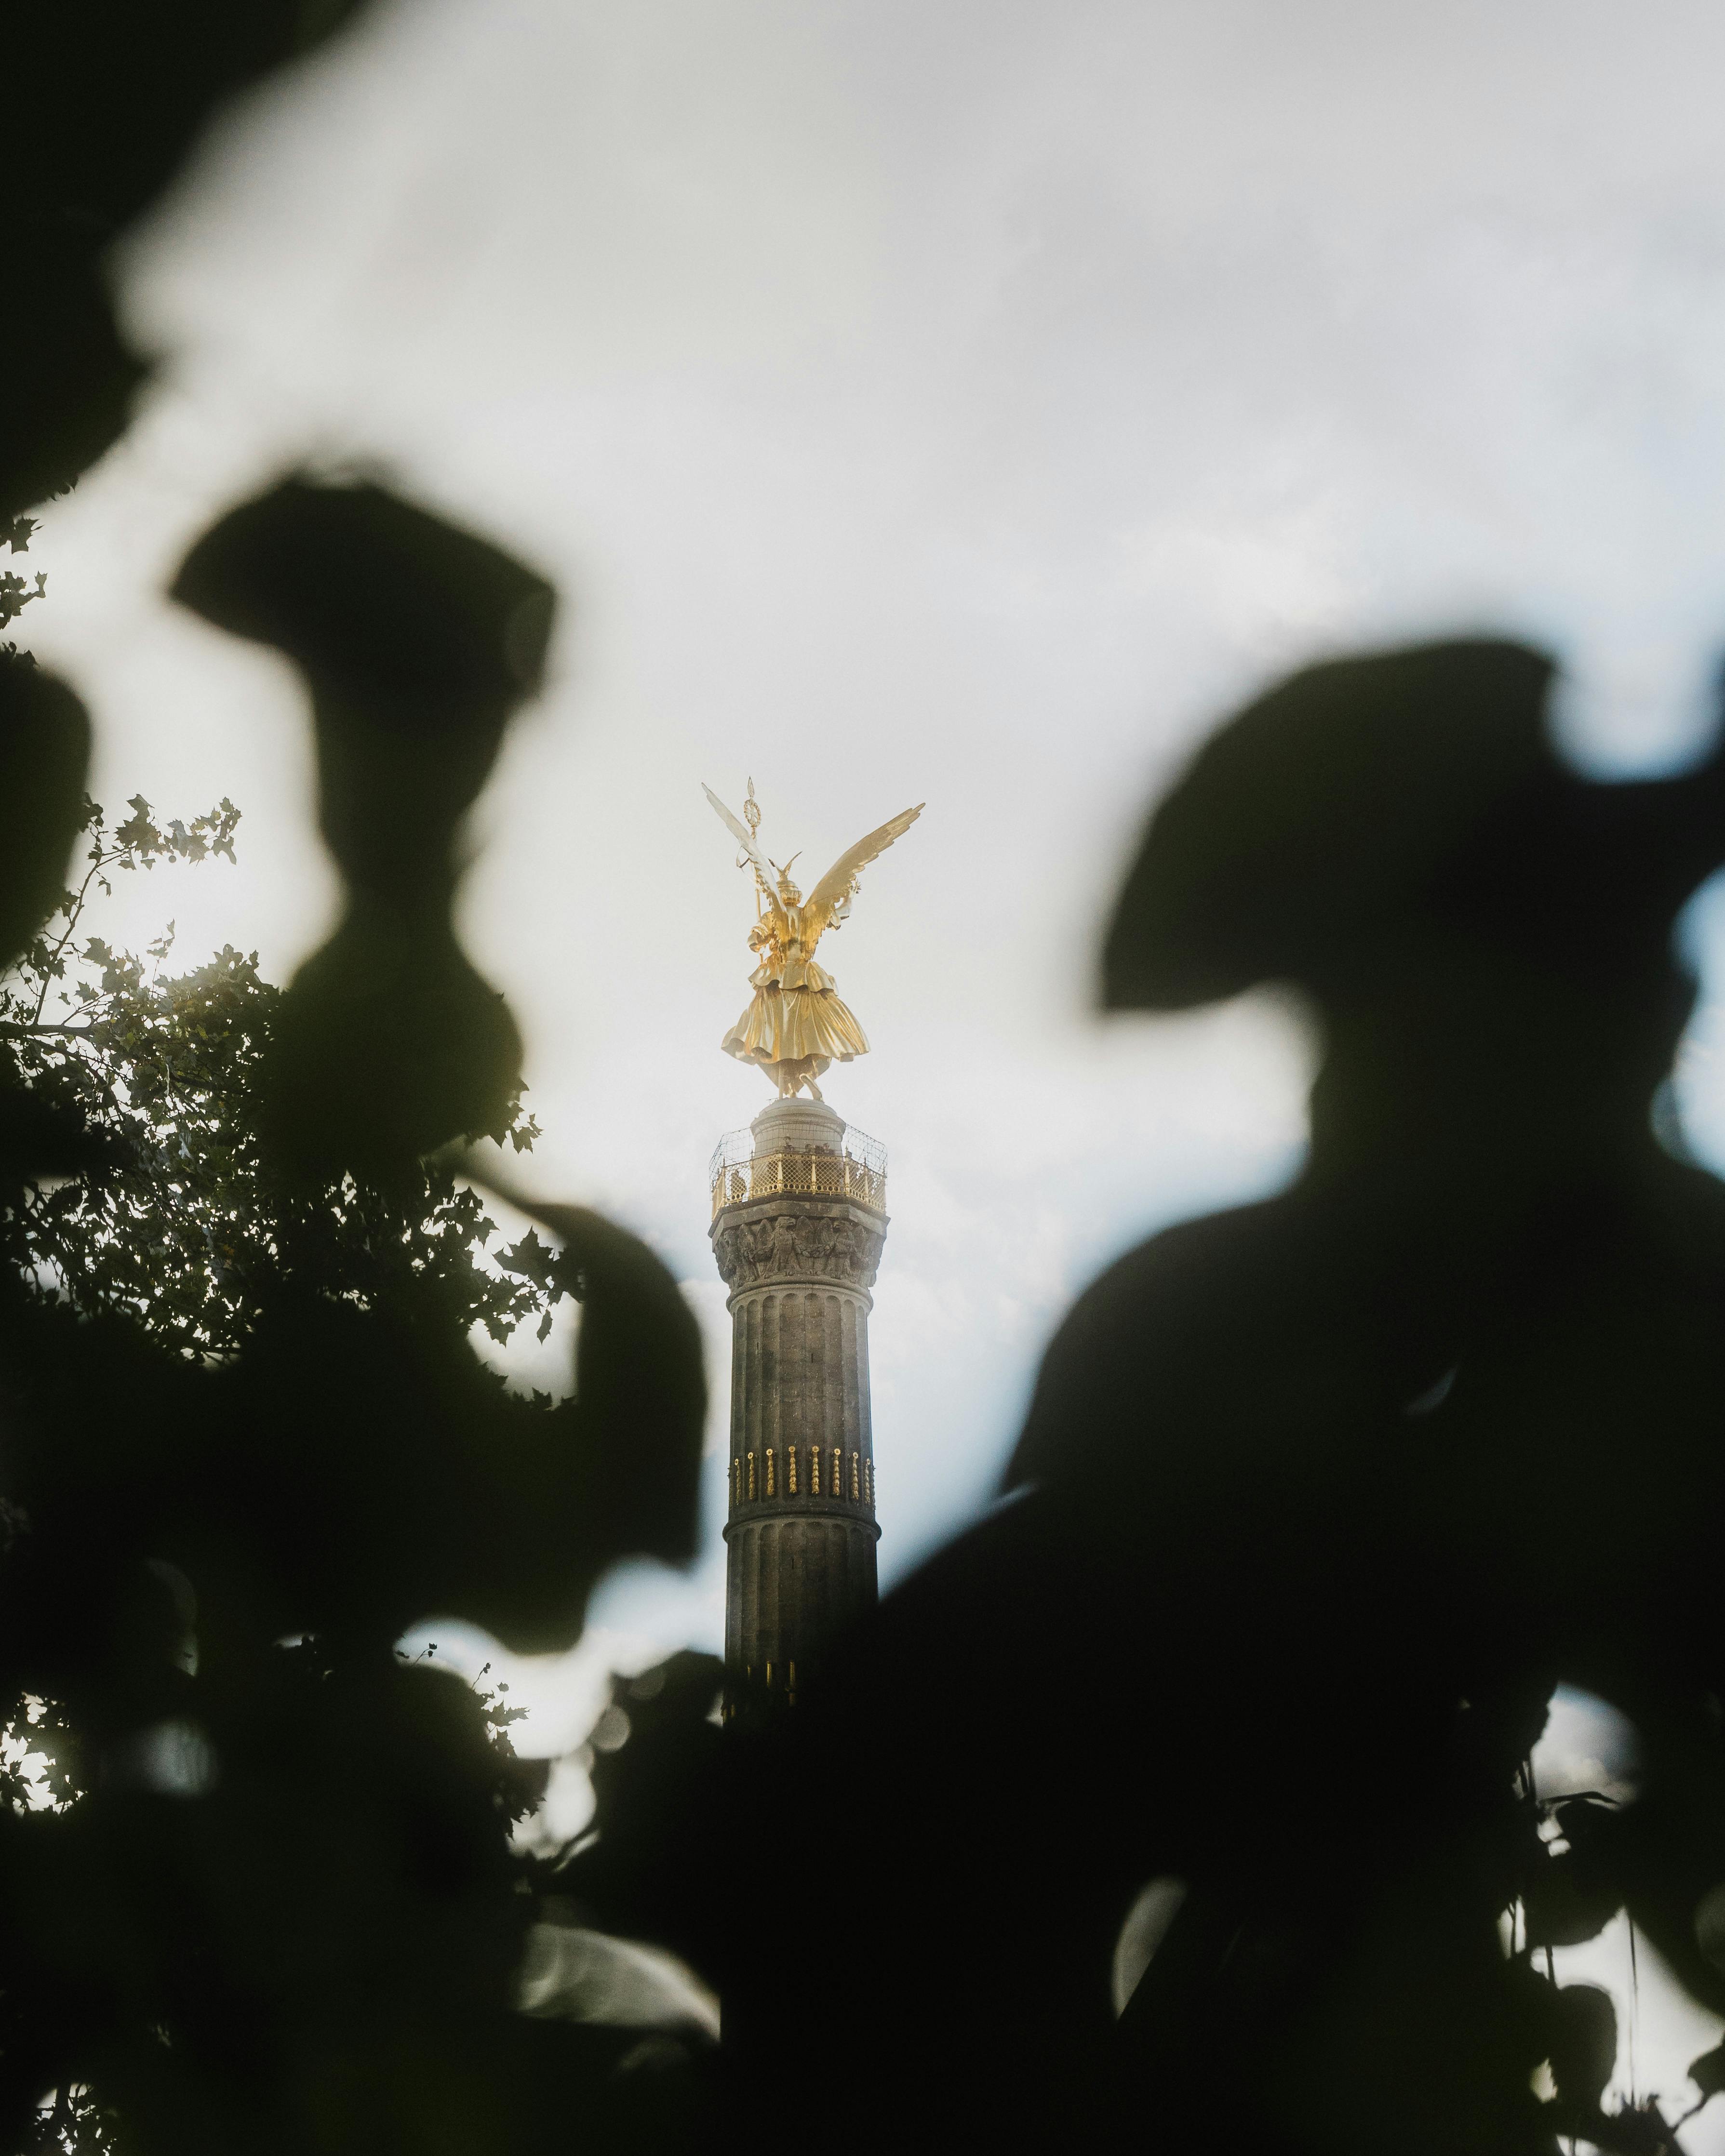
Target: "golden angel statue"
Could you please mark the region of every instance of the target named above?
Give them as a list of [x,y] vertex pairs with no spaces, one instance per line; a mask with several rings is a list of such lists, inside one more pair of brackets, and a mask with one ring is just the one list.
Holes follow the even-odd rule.
[[861,869],[886,850],[920,815],[923,803],[905,810],[848,849],[804,899],[788,873],[796,855],[782,867],[768,860],[757,844],[760,814],[751,778],[743,824],[706,787],[706,798],[742,845],[737,865],[752,865],[758,915],[747,942],[760,962],[751,978],[752,1003],[721,1044],[726,1053],[761,1067],[784,1098],[805,1087],[816,1100],[822,1098],[817,1081],[834,1060],[849,1060],[870,1051],[868,1040],[850,1010],[838,996],[833,978],[813,960],[821,935],[847,918]]

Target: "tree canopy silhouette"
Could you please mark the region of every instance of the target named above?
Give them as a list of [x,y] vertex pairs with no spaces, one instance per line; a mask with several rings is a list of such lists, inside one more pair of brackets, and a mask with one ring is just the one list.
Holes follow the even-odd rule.
[[[0,1223],[0,1246],[26,1291],[90,1315],[125,1311],[147,1332],[193,1357],[238,1353],[280,1288],[373,1304],[439,1296],[463,1328],[480,1324],[501,1344],[523,1322],[548,1332],[552,1309],[577,1283],[533,1231],[503,1249],[477,1192],[459,1182],[450,1161],[421,1162],[384,1187],[343,1173],[312,1187],[274,1169],[259,1127],[263,1077],[280,1006],[280,991],[259,974],[256,957],[228,947],[185,973],[171,971],[176,935],[171,921],[141,956],[91,932],[112,880],[162,861],[233,858],[240,813],[225,800],[204,816],[159,824],[149,803],[135,796],[120,824],[86,802],[81,875],[0,983],[0,1040],[9,1044],[19,1086],[69,1155],[83,1147],[90,1158],[81,1173],[39,1181]],[[492,1137],[525,1152],[538,1132],[516,1096]]]

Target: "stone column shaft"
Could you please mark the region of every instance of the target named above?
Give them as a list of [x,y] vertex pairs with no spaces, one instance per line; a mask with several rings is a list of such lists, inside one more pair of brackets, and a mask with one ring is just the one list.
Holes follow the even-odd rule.
[[[716,1261],[730,1291],[733,1324],[726,1656],[733,1707],[744,1696],[794,1692],[810,1679],[836,1630],[875,1600],[877,1527],[867,1350],[870,1295],[887,1225],[885,1214],[849,1196],[819,1194],[821,1177],[804,1168],[787,1178],[807,1185],[754,1194],[757,1176],[748,1194],[719,1209],[711,1229]],[[775,1104],[755,1124],[757,1160],[788,1105]],[[840,1141],[845,1126],[828,1110]]]

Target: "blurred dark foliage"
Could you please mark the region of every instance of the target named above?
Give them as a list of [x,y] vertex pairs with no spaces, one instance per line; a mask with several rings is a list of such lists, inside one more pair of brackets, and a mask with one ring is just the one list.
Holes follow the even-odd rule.
[[[590,1583],[621,1555],[689,1556],[704,1399],[696,1325],[669,1273],[634,1238],[582,1208],[536,1208],[556,1250],[530,1231],[486,1270],[472,1256],[488,1223],[444,1163],[362,1157],[321,1184],[277,1144],[269,1112],[270,1050],[285,1007],[234,952],[186,978],[162,978],[167,939],[142,963],[76,929],[89,884],[19,953],[8,986],[15,1168],[3,1203],[8,1265],[0,1289],[7,1551],[0,1573],[0,1700],[13,1701],[11,1744],[46,1757],[61,1810],[36,1810],[22,1787],[0,1821],[0,2096],[13,2142],[36,2132],[136,2147],[532,2146],[616,2060],[576,2029],[515,2014],[515,1977],[533,1903],[532,1876],[508,1846],[521,1791],[503,1785],[483,1712],[443,1674],[395,1661],[396,1637],[430,1610],[472,1619],[518,1649],[558,1648],[578,1636]],[[466,1335],[476,1319],[501,1332],[567,1291],[583,1301],[572,1398],[516,1398],[475,1358]],[[141,800],[116,831],[86,807],[87,874],[232,845],[232,808],[164,831]],[[68,1016],[40,1030],[56,983]],[[53,1178],[28,1157],[44,1140]]]
[[[1548,660],[1513,645],[1475,642],[1337,662],[1296,675],[1222,729],[1156,812],[1107,938],[1103,984],[1111,1006],[1173,1010],[1277,980],[1307,996],[1322,1040],[1308,1166],[1285,1195],[1158,1235],[1086,1291],[1048,1351],[1000,1509],[891,1595],[760,1784],[734,1799],[797,1825],[797,1857],[751,1871],[761,1919],[722,1982],[742,2064],[774,2062],[789,2118],[816,2102],[828,2055],[786,2040],[809,2019],[806,1953],[840,1893],[867,1916],[821,1965],[818,2028],[867,2066],[828,2144],[877,2148],[912,2109],[922,2133],[1024,2149],[1086,2141],[1310,2151],[1553,2152],[1560,2133],[1613,2151],[1662,2146],[1656,2111],[1600,2112],[1616,2038],[1607,1999],[1552,1981],[1543,1949],[1594,1937],[1620,1907],[1707,2007],[1725,2014],[1725,1957],[1696,1930],[1697,1909],[1725,1876],[1725,1671],[1714,1587],[1725,1502],[1725,1192],[1655,1141],[1650,1111],[1694,997],[1671,945],[1675,913],[1725,854],[1725,757],[1662,783],[1590,784],[1563,768],[1547,741]],[[1645,1752],[1636,1802],[1538,1804],[1524,1767],[1560,1680],[1604,1696],[1634,1720]],[[1110,1950],[1137,1887],[1158,1876],[1183,1881],[1185,1898],[1117,2023],[1109,2001]],[[1515,1910],[1521,1944],[1506,1958],[1499,1927]]]
[[458,829],[495,759],[509,715],[539,684],[553,610],[550,587],[506,555],[371,486],[317,487],[292,479],[226,516],[193,551],[173,587],[177,598],[223,628],[281,649],[305,674],[317,732],[321,831],[347,882],[347,912],[333,937],[296,975],[276,1023],[268,1101],[282,1157],[326,1172],[335,1163],[385,1172],[463,1134],[501,1136],[520,1091],[520,1039],[501,997],[485,987],[458,947],[452,922]]
[[619,1685],[614,1702],[627,1719],[622,1743],[597,1757],[591,1772],[597,1807],[593,1833],[562,1869],[561,1883],[604,1928],[666,1948],[696,1967],[713,1967],[716,1941],[726,1922],[728,1867],[711,1840],[726,1816],[722,1804],[691,1835],[687,1812],[691,1791],[711,1799],[723,1785],[731,1743],[713,1712],[723,1683],[723,1664],[712,1656],[686,1651],[634,1681]]
[[[544,1778],[511,1756],[508,1707],[395,1650],[403,1627],[434,1611],[478,1622],[522,1650],[567,1645],[599,1572],[632,1552],[679,1561],[691,1553],[704,1395],[696,1326],[665,1267],[624,1231],[578,1208],[548,1209],[492,1270],[473,1262],[484,1214],[439,1148],[480,1132],[526,1140],[514,1024],[460,953],[449,923],[462,818],[490,770],[509,713],[536,686],[552,613],[549,587],[506,556],[374,489],[289,485],[231,516],[196,550],[178,588],[223,626],[275,643],[300,665],[313,696],[326,833],[350,891],[343,928],[280,998],[238,952],[173,977],[170,934],[140,958],[91,937],[83,908],[112,870],[231,850],[234,811],[163,827],[142,800],[113,829],[84,795],[90,726],[75,696],[9,643],[0,654],[0,2138],[18,2149],[511,2151],[562,2144],[577,2118],[665,2136],[677,2124],[610,2032],[515,2010],[536,1873],[510,1840]],[[172,176],[213,105],[335,28],[343,5],[119,7],[75,3],[8,18],[8,80],[17,86],[7,341],[0,357],[0,540],[26,551],[36,503],[69,485],[120,433],[143,367],[115,329],[104,253]],[[468,1344],[475,1318],[501,1332],[567,1291],[583,1301],[572,1396],[557,1404],[508,1394]],[[0,599],[8,624],[41,589],[8,570]]]
[[[1296,675],[1235,719],[1199,755],[1153,817],[1105,953],[1106,1000],[1119,1008],[1183,1008],[1283,982],[1306,997],[1322,1036],[1310,1161],[1283,1195],[1169,1230],[1118,1262],[1081,1299],[1050,1349],[1015,1456],[1010,1501],[924,1567],[859,1628],[795,1715],[720,1732],[714,1666],[697,1656],[621,1685],[593,1833],[537,1861],[511,1847],[539,1778],[511,1758],[507,1709],[394,1641],[433,1611],[470,1619],[519,1649],[567,1645],[593,1579],[619,1557],[691,1553],[703,1403],[694,1321],[669,1274],[637,1240],[588,1211],[521,1201],[548,1237],[499,1254],[506,1280],[483,1289],[441,1147],[519,1129],[519,1040],[451,927],[464,818],[542,675],[550,589],[528,567],[375,488],[287,481],[230,513],[193,550],[177,596],[221,627],[282,650],[300,669],[316,724],[324,835],[346,880],[341,926],[279,1000],[229,952],[169,979],[84,936],[71,851],[222,850],[227,805],[189,825],[108,830],[84,796],[89,724],[72,694],[8,645],[0,653],[0,2128],[9,2146],[171,2152],[1210,2146],[1294,2156],[1554,2156],[1562,2136],[1625,2156],[1677,2146],[1652,2100],[1608,2109],[1616,2015],[1553,1970],[1622,1907],[1698,2001],[1725,2015],[1725,1656],[1715,1611],[1725,1404],[1725,1194],[1654,1141],[1649,1109],[1668,1072],[1693,985],[1672,956],[1671,923],[1687,896],[1725,858],[1725,757],[1656,784],[1588,783],[1548,747],[1541,655],[1505,644],[1459,644],[1338,662]],[[28,547],[27,512],[116,437],[143,367],[115,329],[103,251],[167,182],[214,103],[307,48],[342,7],[64,6],[8,23],[12,78],[31,86],[16,131],[13,333],[0,356],[0,536]],[[1615,1702],[1635,1722],[1643,1760],[1634,1800],[1540,1799],[1527,1762],[1560,1681]],[[467,1337],[474,1317],[583,1302],[572,1398],[555,1406],[507,1394]],[[1110,1989],[1122,1922],[1147,1881],[1179,1882],[1170,1920],[1117,2016]],[[608,1965],[670,1995],[692,1970],[725,2000],[722,2056],[701,2034],[700,1988],[665,2013],[593,2010]],[[442,1261],[381,1248],[384,1224],[449,1222]],[[14,570],[0,584],[1,627],[40,593]],[[1725,2047],[1692,2069],[1697,2102],[1725,2088]]]
[[250,0],[242,8],[218,0],[177,0],[151,8],[126,0],[57,0],[54,6],[9,5],[4,18],[8,101],[8,334],[0,343],[0,526],[73,483],[120,435],[147,366],[126,343],[113,317],[105,259],[109,249],[170,181],[213,109],[280,64],[311,50],[358,9],[359,0]]

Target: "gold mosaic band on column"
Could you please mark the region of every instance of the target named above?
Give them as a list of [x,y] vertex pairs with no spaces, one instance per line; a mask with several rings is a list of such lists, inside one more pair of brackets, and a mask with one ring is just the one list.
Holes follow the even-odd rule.
[[[849,1500],[873,1507],[876,1500],[873,1460],[854,1449],[849,1452]],[[756,1454],[752,1450],[732,1458],[731,1476],[731,1497],[733,1507],[757,1497]],[[842,1499],[845,1495],[845,1450],[833,1447],[826,1476],[828,1495]],[[768,1499],[780,1496],[778,1448],[768,1447],[763,1453],[763,1496]],[[799,1446],[784,1448],[784,1496],[793,1497],[799,1494]],[[808,1495],[819,1498],[823,1491],[823,1457],[820,1445],[809,1446]]]

